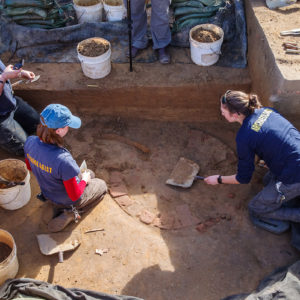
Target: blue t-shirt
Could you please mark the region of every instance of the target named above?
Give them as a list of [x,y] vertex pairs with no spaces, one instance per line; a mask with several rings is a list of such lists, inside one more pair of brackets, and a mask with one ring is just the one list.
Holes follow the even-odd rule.
[[24,145],[25,156],[29,162],[33,173],[36,177],[42,192],[46,198],[58,204],[71,205],[75,203],[69,197],[64,186],[63,181],[66,181],[76,176],[79,182],[77,175],[80,173],[80,168],[67,150],[52,144],[47,144],[43,142],[36,136],[29,136]]
[[[6,119],[13,110],[15,110],[16,106],[16,100],[13,94],[11,86],[10,81],[6,81],[6,83],[4,85],[3,90],[0,96],[0,123],[2,119]],[[5,66],[0,59],[0,74],[2,74],[5,68]]]
[[256,109],[254,113],[245,118],[236,138],[238,158],[238,170],[236,178],[240,183],[248,183],[251,179],[254,167],[255,154],[266,163],[270,170],[275,176],[277,180],[286,184],[290,184],[300,182],[300,133],[291,123],[271,108]]

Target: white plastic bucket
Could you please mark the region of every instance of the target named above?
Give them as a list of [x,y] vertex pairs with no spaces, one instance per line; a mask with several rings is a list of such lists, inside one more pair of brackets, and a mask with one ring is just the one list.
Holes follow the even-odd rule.
[[93,5],[85,6],[79,4],[84,4],[84,0],[73,0],[73,4],[76,14],[78,21],[78,23],[93,22],[101,22],[102,20],[102,15],[103,5],[101,1],[100,2]]
[[0,206],[5,209],[10,210],[14,210],[18,209],[22,207],[28,203],[31,197],[30,178],[30,174],[27,169],[26,165],[23,161],[16,159],[6,159],[0,161],[0,177],[5,180],[8,181],[24,182],[24,185],[17,185],[12,187],[6,188],[0,188]]
[[111,0],[114,1],[119,4],[121,5],[112,5],[109,3],[113,3],[109,0],[105,0],[107,1],[104,1],[104,9],[106,16],[107,21],[119,21],[123,19],[124,17],[125,8],[122,0]]
[[80,43],[93,39],[97,39],[104,40],[104,39],[96,37],[88,39],[87,39],[79,43],[77,47],[77,51],[79,60],[81,63],[81,65],[84,75],[90,78],[95,79],[103,78],[109,74],[111,70],[111,47],[110,43],[106,40],[105,41],[109,43],[109,48],[106,52],[99,56],[93,57],[91,57],[85,56],[79,53],[78,48],[80,44]]
[[[191,29],[189,35],[191,55],[191,59],[195,64],[203,66],[209,66],[215,64],[218,60],[221,53],[220,49],[223,41],[224,35],[223,29],[213,24],[202,24],[196,26]],[[216,32],[220,37],[220,39],[214,42],[210,42],[206,43],[196,41],[192,37],[192,33],[199,28],[210,30]]]
[[14,278],[18,272],[19,266],[18,260],[17,257],[17,250],[15,242],[11,234],[8,232],[2,229],[0,229],[0,243],[3,243],[0,247],[4,244],[10,248],[11,250],[10,254],[3,260],[1,261],[0,259],[0,287],[7,279]]

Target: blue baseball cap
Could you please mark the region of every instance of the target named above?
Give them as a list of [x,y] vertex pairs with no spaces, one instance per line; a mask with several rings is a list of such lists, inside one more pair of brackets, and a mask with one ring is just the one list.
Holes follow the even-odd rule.
[[41,123],[49,128],[55,129],[62,128],[68,126],[72,128],[80,128],[81,124],[81,119],[73,115],[72,114],[71,112],[67,107],[60,104],[50,104],[42,111],[41,116],[43,119],[41,117]]

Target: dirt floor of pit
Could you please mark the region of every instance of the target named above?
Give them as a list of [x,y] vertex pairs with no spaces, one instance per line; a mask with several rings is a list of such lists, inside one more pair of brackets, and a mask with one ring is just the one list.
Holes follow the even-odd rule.
[[[290,246],[290,233],[277,236],[255,227],[249,221],[247,210],[247,202],[261,187],[261,179],[265,170],[257,168],[251,185],[229,186],[223,185],[212,187],[206,185],[202,182],[195,182],[191,188],[186,190],[166,186],[165,182],[180,156],[184,156],[199,163],[201,167],[201,175],[234,171],[234,160],[231,165],[210,158],[215,155],[218,159],[218,151],[234,154],[235,145],[234,138],[237,127],[222,121],[195,123],[164,122],[115,118],[86,114],[82,116],[83,126],[80,130],[71,130],[66,140],[68,147],[79,164],[85,158],[88,166],[95,171],[97,176],[110,182],[112,172],[119,172],[128,191],[129,197],[153,213],[167,215],[181,205],[186,205],[193,218],[197,218],[202,224],[207,221],[205,230],[197,231],[195,225],[166,230],[142,223],[135,213],[129,214],[109,195],[80,222],[69,227],[66,231],[73,229],[82,238],[82,243],[76,251],[65,254],[65,263],[59,264],[57,256],[44,256],[40,253],[35,235],[46,232],[46,227],[42,221],[42,215],[46,205],[34,197],[40,191],[35,178],[31,177],[32,196],[31,201],[24,207],[15,211],[0,210],[1,228],[10,231],[16,240],[20,268],[17,277],[29,277],[68,287],[75,287],[100,291],[115,294],[128,294],[151,300],[182,299],[216,300],[229,295],[253,290],[261,279],[277,267],[292,263],[299,259],[299,253]],[[102,139],[101,134],[115,134],[137,142],[149,148],[151,154],[145,154],[133,146],[117,140]],[[95,254],[95,249],[109,249],[103,256]],[[104,231],[85,233],[85,230],[104,227]],[[216,142],[205,146],[206,140],[203,135]],[[9,157],[6,153],[0,152],[1,159]],[[206,148],[206,154],[200,151]],[[210,160],[209,164],[201,164]],[[221,214],[228,217],[222,219]]]

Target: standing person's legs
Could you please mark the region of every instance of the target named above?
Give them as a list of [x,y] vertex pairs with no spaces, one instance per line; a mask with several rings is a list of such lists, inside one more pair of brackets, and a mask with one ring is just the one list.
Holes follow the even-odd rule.
[[[130,0],[131,2],[131,8],[132,30],[132,46],[139,49],[143,49],[147,47],[148,43],[148,40],[146,35],[147,29],[147,20],[146,7],[145,0]],[[127,2],[128,1],[124,0],[124,3],[127,8]]]
[[15,112],[14,118],[23,128],[27,133],[28,135],[35,134],[36,132],[36,128],[40,121],[40,117],[37,111],[21,98],[16,96],[17,104],[17,108]]
[[269,218],[277,220],[287,221],[300,222],[300,208],[294,208],[284,207],[283,204],[296,197],[300,195],[300,183],[290,184],[278,184],[273,177],[269,182],[267,186],[250,201],[248,206],[251,214],[252,213],[257,216],[265,218]]
[[164,48],[170,44],[171,40],[171,33],[169,23],[169,7],[172,1],[168,0],[152,0],[151,3],[152,7],[151,16],[151,30],[153,42],[153,49],[159,49]]
[[24,154],[24,144],[27,138],[27,134],[16,120],[14,120],[14,112],[12,112],[9,117],[2,122],[0,124],[0,147],[5,150],[15,155],[18,155],[23,156]]

